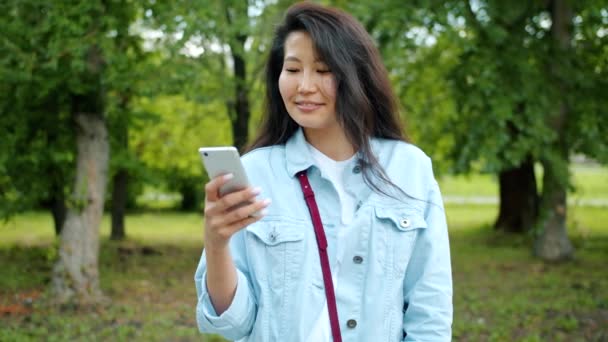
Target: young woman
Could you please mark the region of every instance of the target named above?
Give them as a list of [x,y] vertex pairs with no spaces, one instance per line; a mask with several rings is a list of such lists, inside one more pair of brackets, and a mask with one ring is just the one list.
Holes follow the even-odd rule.
[[[266,70],[267,113],[262,128],[250,151],[242,159],[252,184],[259,186],[220,197],[217,189],[230,179],[230,175],[213,179],[206,185],[205,246],[195,277],[198,298],[197,319],[200,331],[219,334],[229,339],[248,341],[330,341],[337,330],[344,341],[449,341],[451,337],[452,307],[452,284],[448,236],[442,199],[432,171],[431,161],[421,150],[407,142],[400,124],[396,103],[385,68],[370,36],[358,22],[346,13],[310,3],[300,3],[289,8],[283,22],[276,30]],[[324,240],[315,235],[313,212],[304,196],[303,174],[307,177],[314,194],[327,242],[327,252],[331,276],[324,275],[319,247]],[[249,206],[235,206],[249,200]],[[259,211],[264,215],[251,215]]]

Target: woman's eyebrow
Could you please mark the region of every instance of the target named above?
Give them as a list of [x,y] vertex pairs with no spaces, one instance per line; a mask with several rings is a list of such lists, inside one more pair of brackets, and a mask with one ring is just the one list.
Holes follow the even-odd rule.
[[[284,59],[285,62],[289,61],[300,62],[302,61],[298,58],[294,56],[288,56]],[[314,63],[320,63],[325,64],[325,62],[321,59],[316,59],[315,58]]]

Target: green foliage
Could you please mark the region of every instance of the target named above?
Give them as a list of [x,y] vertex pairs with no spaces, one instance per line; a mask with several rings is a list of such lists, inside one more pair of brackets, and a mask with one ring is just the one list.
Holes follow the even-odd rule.
[[[188,188],[200,192],[201,168],[195,149],[202,145],[231,144],[231,128],[223,123],[233,120],[234,88],[237,81],[229,57],[237,52],[247,60],[246,90],[260,90],[263,61],[273,23],[286,4],[282,2],[213,2],[209,3],[157,2],[140,3],[129,1],[70,3],[59,1],[44,3],[29,1],[8,1],[0,5],[2,26],[6,34],[0,49],[7,52],[0,62],[0,74],[5,82],[1,83],[0,108],[3,118],[0,124],[0,134],[4,137],[0,143],[0,214],[4,218],[56,196],[65,197],[70,191],[75,159],[75,143],[72,119],[73,98],[97,89],[103,89],[102,100],[110,135],[111,147],[110,177],[120,170],[126,170],[130,174],[129,197],[134,199],[146,183],[177,190]],[[261,106],[261,96],[251,96],[251,107],[255,109],[250,127],[254,131]],[[155,41],[147,37],[155,30],[163,35]],[[147,140],[143,149],[141,139],[152,136],[155,140]],[[179,103],[189,103],[190,108],[183,108]],[[100,60],[95,60],[93,51],[98,52]],[[172,107],[179,109],[183,113],[173,113]],[[92,70],[101,77],[92,76]],[[150,127],[154,121],[158,127]]]
[[146,82],[153,70],[151,66],[153,62],[153,53],[144,51],[142,37],[130,31],[134,22],[141,20],[142,8],[131,3],[123,12],[118,13],[115,28],[110,34],[114,37],[116,52],[106,57],[107,63],[111,67],[106,69],[105,76],[105,81],[107,85],[106,104],[105,102],[108,128],[110,136],[111,156],[107,200],[113,199],[113,177],[119,172],[125,172],[129,175],[128,182],[127,207],[133,207],[138,194],[142,192],[144,182],[150,178],[148,170],[132,151],[129,147],[129,130],[137,127],[139,122],[146,119],[146,113],[137,112],[132,103],[134,98],[147,95],[150,87]]
[[[400,1],[388,1],[373,3],[349,3],[346,8],[359,17],[378,42],[404,108],[416,142],[446,169],[464,173],[479,170],[494,173],[518,165],[530,154],[536,160],[551,158],[549,146],[559,137],[547,123],[560,99],[565,100],[570,110],[566,131],[570,153],[583,153],[604,163],[608,155],[608,116],[606,110],[607,71],[606,66],[608,34],[602,33],[608,21],[608,9],[603,1],[585,1],[575,3],[573,53],[559,55],[552,46],[550,16],[543,4],[535,2],[516,3],[488,0],[479,2],[441,1],[417,1],[404,4]],[[562,67],[557,80],[550,63],[558,59]],[[567,91],[555,87],[557,82],[565,82]],[[568,179],[565,173],[560,179]]]
[[[152,114],[154,118],[143,122],[130,137],[134,154],[150,170],[157,187],[180,192],[182,196],[182,208],[196,209],[202,193],[202,185],[206,178],[202,177],[202,167],[197,151],[199,146],[231,145],[236,142],[231,125],[236,119],[235,105],[237,85],[242,86],[254,112],[249,127],[254,127],[259,114],[262,96],[252,93],[260,90],[263,56],[267,47],[272,20],[268,20],[278,13],[281,3],[216,1],[200,3],[178,2],[154,2],[144,6],[144,18],[139,28],[144,35],[147,30],[162,30],[164,35],[155,42],[153,48],[159,53],[154,75],[150,72],[147,83],[153,84],[149,96],[137,99],[133,104],[138,111]],[[246,66],[244,79],[236,76],[235,58],[243,58]]]
[[[235,114],[231,108],[235,101],[235,83],[242,82],[253,108],[259,108],[261,96],[259,91],[266,54],[274,23],[278,22],[282,9],[286,8],[287,1],[212,1],[204,2],[174,1],[172,2],[156,2],[151,5],[146,13],[145,22],[149,27],[163,30],[166,36],[158,42],[167,58],[167,63],[163,65],[171,74],[167,88],[185,96],[189,100],[202,104],[219,101],[225,106],[215,109],[221,114],[233,121]],[[242,56],[246,62],[246,78],[242,80],[235,77],[233,55]],[[254,123],[259,116],[259,112],[253,111]]]
[[223,104],[217,101],[203,105],[187,100],[182,96],[158,96],[152,99],[144,98],[138,100],[134,105],[142,111],[150,114],[150,119],[142,122],[130,135],[131,146],[136,157],[151,170],[152,177],[160,188],[182,192],[186,192],[193,188],[197,194],[202,192],[204,182],[203,169],[198,151],[200,146],[213,146],[230,145],[230,124],[227,117],[220,114]]
[[[255,133],[263,107],[263,68],[273,28],[289,1],[176,1],[46,2],[13,0],[0,3],[0,21],[5,39],[0,42],[0,116],[0,217],[6,217],[44,202],[57,194],[69,194],[73,177],[75,146],[72,118],[72,97],[100,88],[111,140],[111,176],[121,169],[130,172],[130,202],[149,184],[170,191],[198,187],[204,181],[196,150],[201,145],[233,144],[230,122],[234,120],[235,85],[244,85],[253,112],[248,131]],[[538,3],[507,3],[491,0],[475,2],[446,1],[390,1],[375,2],[323,1],[344,8],[361,20],[378,43],[414,142],[433,157],[438,172],[497,172],[517,164],[528,155],[560,162],[547,148],[558,136],[545,124],[560,93],[547,86],[556,82],[546,68],[553,61],[547,10]],[[566,82],[568,91],[565,97],[571,113],[566,136],[571,153],[583,153],[604,163],[608,162],[606,83],[607,35],[602,31],[608,21],[606,5],[599,1],[576,2],[572,53],[561,57],[564,67],[559,79]],[[246,62],[246,78],[235,78],[233,55],[242,56]],[[92,47],[102,52],[101,68],[93,70]]]
[[0,50],[7,52],[0,61],[0,75],[3,80],[0,101],[0,112],[3,118],[0,129],[3,142],[0,151],[0,215],[6,217],[54,197],[64,197],[70,190],[74,171],[75,141],[73,112],[95,110],[108,106],[106,92],[110,89],[117,91],[123,89],[126,79],[115,76],[124,72],[128,47],[133,46],[125,30],[134,18],[136,11],[133,3],[129,1],[95,2],[87,1],[78,3],[62,1],[45,2],[33,1],[4,1],[0,7],[0,22],[3,29],[3,38],[0,43]]

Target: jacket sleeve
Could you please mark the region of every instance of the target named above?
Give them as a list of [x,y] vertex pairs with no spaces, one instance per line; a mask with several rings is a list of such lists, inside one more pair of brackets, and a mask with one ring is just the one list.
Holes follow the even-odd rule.
[[249,335],[254,325],[257,309],[257,305],[248,272],[245,251],[244,240],[245,230],[243,229],[237,233],[231,238],[230,247],[231,253],[236,266],[237,274],[237,286],[235,295],[232,302],[226,311],[218,316],[211,302],[206,285],[206,263],[205,250],[202,255],[194,277],[198,299],[196,310],[196,316],[198,328],[201,332],[218,334],[229,340],[237,340]]
[[450,341],[453,310],[452,299],[452,282],[450,252],[446,219],[443,203],[437,182],[432,177],[425,217],[427,224],[427,228],[422,230],[417,237],[404,281],[404,318],[403,322],[404,336],[404,341]]

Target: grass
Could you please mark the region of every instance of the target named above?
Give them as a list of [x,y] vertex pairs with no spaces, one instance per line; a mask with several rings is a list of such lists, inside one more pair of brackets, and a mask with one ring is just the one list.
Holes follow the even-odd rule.
[[[130,215],[127,220],[129,240],[121,243],[107,241],[108,221],[104,220],[100,260],[101,286],[112,302],[100,308],[84,312],[45,305],[44,291],[48,284],[54,254],[51,218],[45,213],[29,213],[18,217],[7,226],[0,228],[0,258],[3,266],[0,270],[0,307],[20,306],[24,312],[7,314],[0,321],[0,340],[12,341],[47,340],[51,341],[90,340],[192,341],[197,340],[220,341],[217,337],[202,336],[196,331],[194,317],[195,293],[192,279],[202,246],[201,219],[197,214],[157,213]],[[496,214],[495,206],[450,205],[446,208],[449,220],[453,263],[455,316],[454,341],[494,341],[511,340],[534,341],[599,341],[608,338],[608,269],[604,266],[608,256],[608,212],[599,208],[571,208],[571,238],[577,249],[576,260],[567,264],[548,265],[533,259],[530,247],[531,237],[495,233],[488,226]]]
[[[180,340],[187,341],[202,340],[194,321],[194,307],[196,300],[193,276],[202,248],[202,222],[200,215],[175,213],[150,213],[127,216],[129,240],[122,242],[109,241],[108,219],[104,219],[100,257],[101,287],[111,302],[93,310],[84,311],[46,305],[45,291],[48,285],[55,252],[51,218],[45,213],[29,213],[17,217],[5,227],[0,228],[0,258],[3,266],[0,270],[0,307],[13,308],[18,314],[8,314],[0,320],[0,341],[17,341],[128,340],[157,341]],[[209,337],[203,340],[212,341],[219,339]]]
[[[129,239],[140,244],[161,244],[193,246],[201,246],[203,238],[202,225],[202,216],[198,214],[172,212],[165,211],[161,212],[147,212],[127,215],[125,223]],[[44,212],[30,212],[15,217],[6,223],[0,223],[0,248],[17,244],[27,246],[33,246],[48,245],[54,241],[53,223],[48,213]],[[103,219],[100,232],[102,240],[110,237],[110,218],[106,215]]]
[[577,249],[576,259],[572,262],[563,264],[546,264],[534,259],[531,253],[531,237],[496,233],[489,228],[486,222],[495,216],[495,208],[488,206],[448,206],[447,211],[449,217],[455,294],[454,299],[455,310],[454,341],[502,341],[507,340],[530,341],[602,341],[608,338],[608,270],[605,265],[608,258],[608,211],[597,208],[571,208],[576,228],[572,230],[570,236]]
[[[571,166],[573,189],[570,193],[571,197],[578,199],[608,198],[608,168],[604,166],[586,165],[576,164]],[[439,179],[440,186],[444,195],[469,196],[483,196],[498,197],[498,182],[495,175],[485,174],[475,174],[473,175],[445,175]],[[537,182],[540,186],[542,173],[542,169],[536,169],[536,176]]]
[[[23,214],[0,226],[0,341],[138,340],[143,341],[223,341],[217,337],[202,335],[196,330],[194,311],[196,301],[193,276],[202,248],[202,220],[200,215],[158,211],[128,215],[126,220],[128,239],[122,242],[109,241],[109,218],[104,216],[101,231],[100,272],[101,287],[110,301],[94,309],[81,310],[49,306],[46,290],[49,286],[51,269],[56,256],[55,238],[50,214],[34,212]],[[495,205],[466,205],[448,204],[446,208],[449,224],[454,280],[454,341],[606,341],[608,336],[608,215],[606,208],[569,206],[568,223],[570,238],[577,249],[575,261],[562,264],[545,264],[535,259],[531,254],[532,236],[495,233],[490,227],[498,212]],[[495,181],[489,176],[475,176],[469,179],[462,177],[447,177],[441,181],[444,194],[467,196],[495,196]],[[608,175],[605,168],[590,167],[577,169],[574,178],[579,190],[578,195],[590,198],[608,198]]]
[[608,168],[590,165],[577,165],[572,168],[572,175],[576,193],[583,197],[596,198],[606,198],[608,195]]

